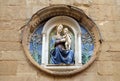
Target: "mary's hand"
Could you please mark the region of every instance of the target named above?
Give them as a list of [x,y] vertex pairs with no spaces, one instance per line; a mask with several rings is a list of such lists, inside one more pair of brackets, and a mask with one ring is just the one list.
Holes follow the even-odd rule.
[[61,41],[60,40],[56,40],[55,43],[60,43]]
[[64,42],[66,41],[65,38],[63,38],[59,41]]

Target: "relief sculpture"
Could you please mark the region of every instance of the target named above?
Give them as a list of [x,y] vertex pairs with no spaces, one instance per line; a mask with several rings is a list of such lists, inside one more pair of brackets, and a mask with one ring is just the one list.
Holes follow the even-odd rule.
[[[71,34],[70,36],[68,28],[64,28],[62,24],[61,24],[57,26],[56,30],[56,34],[54,37],[53,35],[51,41],[53,41],[52,44],[53,48],[54,49],[50,50],[50,63],[53,64],[74,64],[74,52],[71,48]],[[63,37],[62,35],[63,32]]]
[[31,62],[32,63],[38,68],[47,73],[49,73],[55,75],[69,75],[77,73],[82,71],[88,67],[94,62],[98,51],[102,42],[102,40],[98,29],[96,24],[92,21],[92,19],[87,16],[82,10],[73,6],[63,5],[54,5],[42,9],[37,12],[32,16],[30,20],[24,27],[22,34],[22,45],[26,55]]

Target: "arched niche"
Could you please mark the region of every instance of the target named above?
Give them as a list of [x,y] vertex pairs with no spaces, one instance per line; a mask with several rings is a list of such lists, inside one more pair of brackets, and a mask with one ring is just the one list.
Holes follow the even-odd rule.
[[[82,71],[86,69],[93,63],[97,56],[97,54],[99,51],[100,46],[102,39],[101,41],[101,36],[97,26],[93,21],[93,20],[86,15],[82,10],[73,6],[67,5],[53,5],[44,8],[35,13],[31,18],[28,23],[23,26],[22,39],[22,45],[26,55],[33,65],[34,65],[42,71],[55,76],[68,76],[76,74],[81,72]],[[41,39],[50,42],[46,38],[50,32],[54,27],[56,25],[52,24],[51,25],[52,26],[48,26],[47,23],[50,25],[50,21],[52,21],[52,17],[53,18],[59,19],[58,16],[63,16],[60,18],[64,18],[68,20],[64,22],[58,20],[57,22],[61,22],[67,25],[73,30],[75,35],[76,35],[76,41],[81,39],[81,33],[80,29],[79,31],[76,29],[79,29],[79,25],[85,28],[89,33],[92,38],[94,43],[94,47],[93,51],[92,56],[89,61],[80,67],[77,68],[78,65],[79,67],[79,63],[75,68],[67,66],[65,67],[57,67],[51,70],[51,68],[45,66],[40,64],[35,61],[31,55],[30,48],[30,40],[33,34],[39,26],[44,29],[42,33],[43,38]],[[73,25],[77,26],[75,27],[71,26]],[[80,42],[76,44],[79,44],[80,46]],[[78,61],[81,63],[81,60]],[[66,23],[70,23],[70,25],[68,24]],[[71,23],[69,22],[74,21]],[[54,19],[53,21],[55,22]],[[48,42],[47,45],[48,47]],[[77,45],[76,48],[77,50]],[[42,42],[44,42],[43,40]],[[44,61],[42,62],[44,63]],[[48,31],[45,31],[46,30]],[[80,53],[80,50],[79,51]]]
[[[48,20],[45,24],[43,28],[42,34],[43,38],[42,42],[43,44],[43,45],[42,49],[43,47],[42,52],[42,66],[43,64],[46,68],[47,66],[45,65],[48,65],[48,61],[49,51],[48,52],[49,48],[49,35],[52,29],[58,25],[61,24],[68,26],[71,30],[72,29],[75,36],[75,56],[74,54],[75,58],[75,66],[72,66],[74,69],[76,65],[78,69],[78,66],[79,68],[82,63],[81,59],[81,31],[80,26],[76,20],[67,16],[57,16],[55,17],[54,17]],[[65,66],[61,67],[63,66],[59,67],[63,69],[64,67]],[[54,68],[52,67],[51,69],[57,68],[54,66]]]

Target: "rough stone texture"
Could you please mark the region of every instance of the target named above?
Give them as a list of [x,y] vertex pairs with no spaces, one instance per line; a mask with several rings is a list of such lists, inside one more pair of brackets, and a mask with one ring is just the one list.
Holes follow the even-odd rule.
[[[120,81],[120,0],[68,0],[19,0],[0,0],[0,81],[45,81],[43,80],[50,81]],[[54,5],[55,4],[65,4],[75,6],[79,8],[83,9],[88,16],[93,19],[98,26],[100,30],[101,34],[103,38],[103,42],[100,51],[96,60],[92,65],[83,72],[69,77],[63,76],[65,77],[57,77],[49,75],[41,71],[35,67],[30,62],[25,55],[21,46],[20,39],[20,35],[21,31],[19,30],[31,17],[38,10],[50,5]]]
[[90,15],[90,17],[94,20],[98,20],[96,21],[101,20],[101,21],[108,20],[113,20],[113,16],[111,16],[112,14],[112,10],[113,6],[103,5],[92,5],[94,6],[90,6],[90,11],[89,9]]
[[26,60],[26,56],[25,56],[23,51],[0,51],[0,60],[3,61],[4,59],[4,61],[8,60],[6,61],[12,61],[10,60],[15,61],[21,61]]
[[1,75],[0,77],[0,81],[9,81],[7,80],[12,81],[36,81],[36,75],[33,75],[29,74],[31,75],[27,74],[23,74],[21,75],[9,76],[5,76]]
[[11,42],[20,41],[20,36],[18,31],[8,30],[0,30],[0,41],[9,42],[7,41]]
[[35,69],[31,64],[27,63],[29,61],[19,61],[18,63],[17,72],[18,74],[22,73],[20,74],[24,73],[22,74],[26,73],[31,74],[36,74],[37,72],[33,69]]
[[16,20],[18,21],[14,20],[1,20],[0,18],[0,30],[9,30],[16,31],[17,33],[21,32],[18,30],[25,24],[26,20]]
[[3,0],[5,1],[1,0],[0,1],[2,4],[0,5],[5,6],[22,6],[26,4],[24,0]]
[[19,6],[2,6],[2,12],[0,12],[0,16],[1,20],[13,20],[14,19],[16,20],[19,19],[17,20],[26,19],[26,7],[22,6],[21,7]]
[[21,44],[17,42],[0,42],[0,51],[18,51],[22,50]]
[[113,73],[113,66],[112,61],[99,61],[98,64],[98,75],[104,75],[102,76],[107,75],[112,75]]
[[113,6],[112,11],[113,16],[113,20],[120,20],[120,13],[119,15],[120,9],[120,5],[116,6]]
[[[94,4],[100,5],[98,4],[107,5],[115,5],[116,1],[117,0],[91,0],[93,1],[93,5]],[[119,1],[120,0],[118,0],[118,1]]]
[[59,4],[68,4],[68,5],[72,4],[73,1],[71,0],[67,1],[69,0],[50,0],[50,5]]
[[15,61],[0,61],[0,75],[15,75],[17,72],[17,62]]

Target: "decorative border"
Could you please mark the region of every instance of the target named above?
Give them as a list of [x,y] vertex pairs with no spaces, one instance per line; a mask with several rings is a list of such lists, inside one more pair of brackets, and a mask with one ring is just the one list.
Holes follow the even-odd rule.
[[[38,68],[40,69],[40,70],[55,76],[65,76],[65,75],[67,76],[76,74],[84,70],[92,64],[96,58],[97,54],[97,53],[99,50],[101,42],[101,36],[96,24],[80,9],[72,6],[66,5],[52,5],[54,6],[49,6],[42,9],[35,13],[30,20],[24,27],[22,34],[22,45],[26,55],[31,62]],[[70,71],[64,72],[52,71],[45,68],[44,68],[37,63],[32,57],[31,55],[28,47],[30,38],[31,35],[38,26],[40,24],[41,24],[47,20],[53,17],[55,17],[56,16],[68,16],[73,18],[82,26],[86,28],[91,35],[94,41],[94,51],[93,55],[89,61],[84,65],[78,69],[77,69]]]

